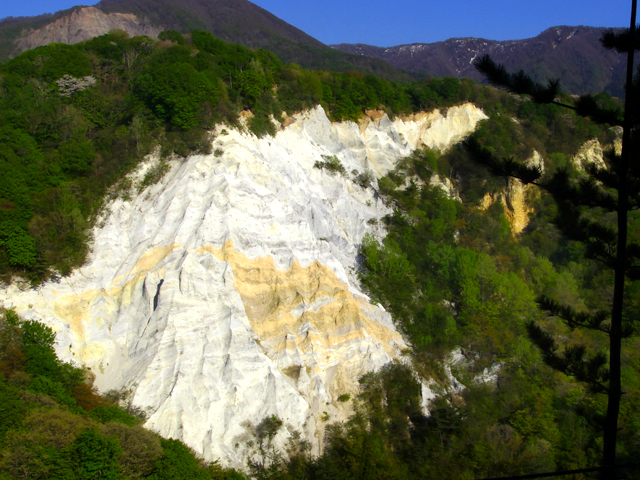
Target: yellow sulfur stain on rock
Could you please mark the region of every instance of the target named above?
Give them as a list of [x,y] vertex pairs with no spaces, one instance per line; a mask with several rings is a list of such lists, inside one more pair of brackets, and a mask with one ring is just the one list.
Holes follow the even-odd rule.
[[78,338],[84,337],[84,319],[89,315],[90,307],[98,292],[97,290],[91,290],[77,295],[66,295],[56,300],[53,304],[53,311],[58,318],[63,318],[69,325]]
[[534,210],[528,203],[527,198],[532,195],[536,195],[537,191],[530,185],[525,185],[520,181],[516,179],[509,179],[508,184],[505,190],[501,192],[487,192],[479,204],[481,209],[486,210],[498,201],[503,205],[505,214],[508,218],[512,233],[519,236],[529,224],[529,216]]
[[[200,255],[208,253],[214,255],[218,260],[228,262],[234,274],[234,285],[241,297],[246,314],[251,326],[262,342],[267,341],[276,351],[295,350],[306,352],[321,350],[327,362],[335,355],[336,359],[345,353],[336,353],[343,347],[347,349],[365,339],[380,346],[391,356],[396,356],[396,345],[403,345],[403,340],[397,332],[369,318],[363,313],[361,305],[366,307],[365,299],[355,297],[331,269],[316,261],[304,268],[295,260],[287,270],[278,270],[271,256],[251,259],[236,250],[229,239],[220,250],[209,245],[195,251]],[[110,288],[89,290],[79,294],[59,296],[52,305],[56,316],[68,323],[77,339],[86,339],[85,328],[90,322],[94,327],[107,320],[96,316],[92,309],[101,296],[110,298],[110,309],[131,305],[134,293],[139,290],[149,272],[155,271],[162,277],[161,263],[180,245],[176,243],[151,249],[142,255],[132,270],[115,280]],[[101,358],[107,352],[100,342],[81,342],[75,353],[78,360],[85,362]]]
[[[97,298],[101,296],[111,297],[117,305],[129,305],[132,300],[133,293],[138,290],[149,272],[158,268],[159,264],[170,255],[174,249],[179,248],[178,243],[170,245],[155,247],[145,252],[130,272],[115,279],[111,288],[107,291],[103,289],[93,289],[77,294],[62,295],[51,303],[56,316],[68,323],[72,331],[78,339],[86,339],[85,330],[86,323],[91,322],[97,327],[104,320],[100,317],[95,317],[91,309]],[[75,353],[79,361],[85,362],[103,357],[106,350],[100,342],[84,343]],[[162,275],[162,268],[158,273]]]
[[154,269],[176,249],[181,247],[176,243],[154,247],[144,252],[140,257],[130,272],[125,275],[116,278],[112,283],[117,284],[121,282],[132,275],[139,276],[143,276],[150,271]]
[[388,354],[395,356],[393,344],[404,344],[397,332],[367,317],[360,308],[360,303],[365,299],[358,299],[348,290],[348,286],[338,278],[332,270],[316,261],[304,268],[295,260],[287,270],[278,270],[271,256],[251,259],[235,250],[232,241],[228,240],[221,250],[209,246],[199,249],[197,253],[209,252],[220,260],[230,263],[234,276],[234,285],[242,299],[249,322],[262,341],[271,340],[282,350],[296,347],[304,351],[315,346],[330,350],[369,337],[380,343]]

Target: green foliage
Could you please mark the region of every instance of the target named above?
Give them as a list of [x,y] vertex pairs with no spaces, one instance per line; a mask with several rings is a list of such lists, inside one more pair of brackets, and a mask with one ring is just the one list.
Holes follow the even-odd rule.
[[80,480],[91,480],[95,479],[114,480],[119,479],[117,468],[117,458],[121,452],[117,440],[103,436],[95,429],[86,429],[77,437],[71,447],[71,453],[76,464],[77,478]]
[[72,46],[60,43],[54,43],[27,51],[14,59],[7,62],[6,67],[8,72],[31,77],[43,80],[48,83],[60,78],[66,74],[75,77],[83,77],[91,74],[93,69],[90,61],[87,55],[79,49]]
[[[113,403],[111,398],[100,396],[90,387],[84,384],[82,371],[59,360],[53,350],[55,335],[51,329],[35,321],[23,321],[11,310],[2,310],[0,316],[0,479],[27,478],[84,479],[151,479],[240,479],[244,477],[234,470],[220,468],[217,464],[205,465],[188,447],[176,440],[165,440],[139,426],[140,419],[132,415],[137,409],[129,404],[125,411]],[[127,400],[119,392],[113,400]]]
[[[472,478],[590,465],[599,441],[595,424],[603,403],[571,381],[554,376],[525,334],[528,321],[542,318],[533,299],[542,293],[577,310],[607,304],[607,275],[594,263],[584,262],[578,243],[561,240],[549,222],[558,211],[545,195],[536,199],[531,228],[515,239],[499,202],[484,210],[473,207],[506,186],[469,162],[469,153],[455,148],[443,153],[426,149],[414,153],[378,182],[379,192],[395,211],[383,220],[388,235],[381,244],[368,235],[361,247],[361,281],[372,297],[388,310],[413,347],[412,357],[419,368],[440,379],[446,376],[435,366],[449,348],[461,346],[469,364],[454,372],[467,386],[465,393],[434,402],[429,419],[420,410],[420,386],[406,368],[395,365],[362,379],[362,396],[352,400],[356,413],[345,425],[328,425],[327,451],[313,460],[302,443],[292,445],[288,461],[271,445],[282,421],[270,416],[253,430],[262,455],[251,468],[257,478]],[[556,106],[535,104],[465,80],[448,78],[403,85],[364,74],[309,71],[282,62],[266,51],[231,45],[202,30],[191,33],[191,47],[180,33],[169,31],[161,34],[161,42],[114,32],[75,46],[50,46],[34,50],[0,66],[0,236],[0,271],[6,278],[17,272],[36,283],[56,271],[64,275],[84,260],[90,216],[99,206],[106,191],[161,141],[163,156],[211,150],[207,129],[216,121],[236,122],[239,110],[252,109],[249,127],[258,136],[275,134],[282,110],[292,113],[321,104],[333,119],[359,121],[367,110],[380,109],[391,115],[449,107],[471,100],[490,116],[472,136],[479,144],[524,166],[534,149],[546,158],[545,170],[549,175],[566,168],[573,179],[570,158],[587,138],[611,138],[605,130]],[[202,462],[177,440],[161,440],[136,426],[140,419],[82,386],[82,371],[56,359],[51,331],[6,312],[0,324],[0,423],[0,468],[12,476],[63,478],[232,478],[240,475]],[[637,357],[629,353],[624,365],[630,398],[623,403],[625,453],[638,453]],[[61,97],[54,81],[64,75],[96,77],[96,86]],[[428,185],[435,174],[453,180],[464,204]],[[331,174],[348,175],[336,156],[326,156],[314,166]],[[499,364],[499,381],[495,384],[474,383],[475,376]],[[352,173],[352,180],[366,188],[374,181],[369,171]],[[638,309],[635,283],[628,292],[629,318]],[[150,184],[162,176],[167,164],[162,162],[143,183]],[[560,347],[573,359],[584,360],[569,340]],[[568,339],[568,330],[546,324],[555,339]],[[616,101],[600,96],[595,100],[613,111]],[[598,340],[585,335],[579,340],[598,346]]]
[[346,177],[346,169],[335,155],[329,156],[323,156],[324,161],[317,161],[314,163],[314,167],[325,171],[330,175],[335,177],[336,173]]
[[371,186],[375,178],[373,173],[370,169],[366,169],[361,172],[357,172],[356,170],[352,171],[353,177],[353,181],[359,185],[363,188],[367,188]]
[[147,187],[156,183],[161,180],[164,175],[168,172],[169,168],[169,164],[165,161],[161,161],[149,169],[145,175],[140,185],[140,190],[143,190]]
[[25,415],[26,407],[20,396],[20,390],[12,385],[8,384],[4,376],[0,376],[0,444],[2,444],[4,436],[7,431],[20,425]]
[[185,130],[200,124],[204,105],[208,102],[215,102],[217,94],[216,84],[205,73],[199,72],[189,63],[164,63],[152,72],[140,76],[134,88],[137,94],[158,117],[163,119],[175,127]]
[[158,40],[168,40],[175,43],[179,45],[185,45],[185,40],[183,36],[178,32],[174,30],[165,30],[158,35]]
[[369,234],[363,238],[361,251],[365,259],[363,267],[366,269],[368,276],[363,277],[366,286],[368,278],[375,277],[377,288],[374,298],[388,307],[394,302],[403,303],[409,301],[413,287],[415,266],[409,262],[405,253],[400,249],[399,245],[391,240],[386,241],[384,245],[379,245],[373,236]]
[[[252,477],[257,478],[268,478],[282,473],[283,461],[281,457],[281,453],[277,451],[273,443],[276,436],[283,425],[283,421],[275,415],[264,417],[257,425],[246,425],[252,438],[247,444],[252,450],[248,463],[249,470]],[[294,445],[293,450],[297,450]]]
[[95,159],[96,155],[90,142],[85,141],[78,139],[74,139],[61,142],[57,151],[61,157],[60,165],[62,172],[71,178],[82,176],[87,174],[90,170]]
[[89,412],[88,415],[101,423],[107,424],[105,423],[117,422],[129,426],[133,426],[139,424],[140,420],[126,412],[121,407],[114,405],[98,405]]
[[9,478],[76,478],[78,462],[73,460],[71,452],[74,441],[82,431],[88,427],[87,422],[81,417],[62,409],[40,408],[31,407],[19,427],[9,431],[2,446],[2,456],[0,460],[0,472],[6,472]]
[[[640,90],[640,84],[633,76],[633,52],[638,46],[635,42],[635,2],[633,3],[631,29],[619,32],[607,31],[600,40],[604,47],[628,54],[625,112],[606,104],[608,99],[597,100],[588,94],[576,99],[560,98],[560,81],[550,80],[546,86],[537,83],[523,72],[511,74],[486,55],[475,61],[475,65],[491,83],[519,95],[526,95],[549,110],[561,108],[575,111],[580,117],[589,117],[599,124],[622,127],[622,146],[620,154],[613,152],[607,155],[607,166],[588,166],[585,173],[561,168],[546,176],[540,169],[517,164],[473,140],[466,142],[467,147],[477,161],[489,167],[495,174],[514,178],[537,185],[552,196],[558,208],[555,224],[569,240],[583,243],[585,258],[599,261],[614,273],[613,291],[606,309],[594,309],[586,312],[543,296],[538,302],[550,316],[561,318],[568,328],[604,333],[608,338],[608,350],[606,354],[598,347],[580,340],[574,343],[566,342],[562,351],[553,335],[532,321],[528,326],[530,336],[541,349],[545,360],[550,366],[588,385],[591,390],[607,395],[607,413],[602,425],[603,437],[601,466],[615,465],[619,418],[623,396],[621,379],[623,351],[623,339],[632,336],[635,324],[625,324],[625,289],[629,281],[635,281],[640,277],[636,273],[640,268],[640,246],[629,239],[629,212],[636,210],[640,201],[636,187],[640,180],[640,171],[637,167],[636,136],[637,117],[635,97]],[[602,474],[604,479],[616,476],[613,471]]]
[[221,53],[225,51],[227,47],[226,42],[205,31],[197,30],[192,32],[191,36],[193,45],[200,50],[212,54]]
[[0,225],[0,246],[4,248],[5,260],[11,267],[18,268],[33,268],[37,263],[37,253],[35,241],[27,232],[16,225],[9,222],[5,222]]
[[119,475],[123,478],[134,480],[134,479],[153,478],[153,473],[156,461],[160,459],[163,453],[161,445],[160,438],[155,434],[139,426],[131,428],[122,423],[112,422],[100,428],[100,433],[107,438],[116,439],[120,450],[117,456],[117,467]]
[[268,93],[263,93],[256,102],[254,110],[255,114],[250,120],[249,125],[250,130],[257,136],[260,137],[267,135],[275,136],[276,129],[272,119],[272,115],[277,118],[279,117],[279,108],[278,104],[272,96]]
[[[338,476],[348,468],[337,459],[346,456],[355,465],[366,465],[368,454],[357,449],[358,442],[373,441],[377,425],[394,425],[397,436],[386,431],[383,438],[393,438],[388,449],[376,450],[380,462],[409,462],[417,468],[408,478],[473,478],[554,470],[592,464],[597,457],[599,440],[596,421],[587,412],[589,404],[599,399],[552,373],[527,334],[529,322],[543,318],[534,299],[543,292],[584,310],[585,298],[593,298],[601,287],[587,279],[598,270],[589,264],[579,267],[571,261],[555,266],[546,258],[522,244],[533,246],[525,232],[520,245],[510,233],[510,226],[499,203],[483,210],[447,198],[441,189],[425,185],[435,173],[457,175],[467,152],[454,150],[443,155],[430,151],[418,152],[398,163],[397,169],[379,180],[380,191],[396,211],[384,219],[388,235],[381,244],[368,235],[362,243],[361,281],[371,296],[385,306],[413,346],[413,361],[428,363],[439,345],[448,348],[461,344],[469,364],[453,372],[468,388],[463,400],[452,398],[433,403],[431,417],[420,422],[397,417],[391,410],[393,395],[403,382],[389,372],[389,383],[363,379],[371,408],[357,413],[346,428],[333,427],[330,447],[316,464]],[[570,341],[559,358],[580,377],[587,375],[586,369],[602,369],[598,358],[588,358]],[[502,364],[496,386],[477,384],[473,377],[498,360]],[[577,255],[552,236],[545,239],[553,251],[569,256]],[[504,141],[501,148],[511,148],[515,156],[519,147]],[[566,338],[567,330],[554,331],[554,338]],[[477,169],[478,184],[488,177]],[[512,121],[495,123],[511,129]],[[412,405],[410,400],[402,399],[397,405]],[[331,450],[348,444],[351,450]],[[405,475],[400,468],[389,475]],[[560,162],[565,154],[558,154],[553,161]],[[550,218],[540,216],[538,226]],[[369,428],[356,429],[358,423]],[[517,140],[518,135],[504,137]]]
[[195,455],[191,449],[178,440],[172,439],[161,439],[160,443],[162,450],[162,457],[155,462],[154,469],[154,478],[158,480],[171,480],[179,478],[186,480],[207,480],[210,478],[207,471],[203,467],[202,463]]

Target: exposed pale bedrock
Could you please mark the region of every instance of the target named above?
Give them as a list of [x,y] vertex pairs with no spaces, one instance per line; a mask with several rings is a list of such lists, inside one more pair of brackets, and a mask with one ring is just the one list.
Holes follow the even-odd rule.
[[358,377],[400,356],[405,345],[387,312],[369,302],[359,288],[354,272],[358,246],[367,232],[382,237],[381,227],[367,223],[389,212],[372,187],[364,189],[351,180],[313,167],[325,155],[336,155],[348,171],[370,169],[379,176],[387,172],[401,158],[423,144],[444,148],[471,131],[484,114],[471,104],[450,108],[445,117],[437,112],[392,121],[384,114],[373,112],[360,123],[331,124],[321,107],[297,115],[274,137],[257,138],[245,132],[218,127],[214,145],[223,155],[197,155],[173,163],[163,180],[128,199],[112,200],[94,231],[93,253],[87,264],[69,277],[33,290],[11,286],[0,291],[0,301],[25,317],[41,320],[57,331],[57,350],[61,357],[91,367],[100,390],[132,388],[134,403],[149,410],[147,426],[166,436],[181,439],[205,457],[242,467],[246,460],[247,423],[255,424],[268,415],[278,415],[286,427],[279,439],[282,443],[294,428],[310,440],[315,452],[321,450],[325,418],[342,419],[350,413],[351,402],[337,402],[338,395],[357,392]]
[[107,33],[112,30],[121,30],[126,32],[131,36],[143,36],[156,37],[163,29],[158,27],[140,23],[135,15],[122,13],[105,13],[94,7],[82,7],[75,10],[68,15],[60,18],[36,30],[26,32],[15,41],[16,47],[12,54],[16,55],[27,50],[52,43],[58,43],[75,44]]

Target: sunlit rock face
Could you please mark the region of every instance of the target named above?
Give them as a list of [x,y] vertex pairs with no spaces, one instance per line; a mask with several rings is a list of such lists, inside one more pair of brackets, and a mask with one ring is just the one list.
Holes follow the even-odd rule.
[[155,38],[164,29],[140,23],[134,14],[116,13],[105,13],[94,7],[84,7],[75,9],[70,13],[45,26],[27,33],[15,41],[16,47],[12,55],[17,55],[27,50],[52,43],[58,43],[75,44],[108,33],[113,30],[122,30],[132,36],[149,36]]
[[[530,203],[531,197],[539,194],[534,186],[530,184],[524,184],[519,179],[513,178],[507,178],[505,188],[501,191],[487,192],[481,202],[481,207],[485,209],[489,208],[492,204],[498,201],[502,204],[513,234],[520,235],[528,225],[530,220],[529,216],[534,210]],[[525,163],[528,167],[539,169],[541,173],[544,173],[545,164],[543,159],[538,152],[534,150],[531,157],[527,159]]]
[[[571,164],[579,170],[585,170],[586,167],[590,165],[594,165],[599,168],[606,168],[606,164],[604,159],[605,155],[604,150],[598,139],[592,139],[584,144],[580,149],[575,156],[571,158]],[[616,153],[620,153],[619,149],[616,144]]]
[[273,414],[282,419],[285,427],[278,439],[282,443],[294,429],[311,442],[315,454],[321,450],[325,423],[348,416],[352,402],[338,402],[338,395],[357,392],[359,377],[399,357],[406,346],[388,314],[361,293],[356,277],[357,249],[365,234],[384,235],[374,221],[390,211],[375,194],[376,183],[365,189],[350,179],[315,168],[314,163],[334,154],[349,172],[370,169],[378,176],[387,172],[401,158],[424,144],[442,149],[469,133],[485,115],[471,104],[450,108],[445,116],[437,112],[392,121],[385,115],[375,111],[360,122],[330,123],[321,107],[292,117],[275,137],[258,138],[246,132],[218,126],[211,155],[197,155],[175,162],[162,180],[138,194],[135,185],[154,161],[150,159],[133,178],[135,195],[110,201],[95,228],[92,254],[88,264],[57,283],[48,283],[35,290],[21,290],[15,285],[0,291],[0,301],[25,317],[41,320],[56,330],[58,355],[91,368],[100,390],[132,388],[134,403],[150,412],[146,426],[165,436],[179,438],[209,460],[218,458],[228,465],[246,465],[248,427]]

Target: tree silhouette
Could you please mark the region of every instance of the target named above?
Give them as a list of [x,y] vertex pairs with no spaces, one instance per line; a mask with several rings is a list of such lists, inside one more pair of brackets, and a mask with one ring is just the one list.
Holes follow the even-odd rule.
[[[560,80],[551,80],[545,85],[537,84],[525,72],[508,73],[502,65],[496,65],[487,54],[475,61],[475,65],[491,84],[508,90],[513,93],[528,95],[536,103],[551,103],[575,110],[577,114],[591,118],[594,122],[622,128],[622,152],[618,155],[613,151],[608,154],[606,169],[593,165],[586,167],[586,175],[573,179],[565,169],[560,169],[551,177],[543,175],[541,169],[528,167],[512,159],[497,158],[471,138],[465,145],[475,159],[489,168],[494,174],[517,178],[526,184],[534,184],[549,192],[557,202],[559,213],[556,224],[568,238],[582,242],[586,247],[586,256],[602,263],[614,271],[614,291],[610,311],[580,312],[545,298],[539,300],[540,306],[551,314],[560,318],[571,328],[585,328],[604,333],[609,336],[609,357],[601,353],[590,354],[587,348],[580,345],[566,349],[560,354],[554,339],[535,324],[529,324],[529,334],[542,350],[546,360],[551,366],[587,383],[593,391],[606,394],[608,402],[603,428],[604,439],[601,466],[613,466],[616,460],[616,443],[621,396],[621,359],[622,339],[632,335],[632,321],[624,317],[624,294],[626,281],[640,279],[640,245],[628,241],[628,211],[640,209],[640,165],[638,158],[640,111],[636,100],[640,89],[640,78],[633,79],[634,51],[640,49],[640,39],[635,26],[637,0],[632,0],[631,26],[620,33],[609,30],[600,39],[604,47],[627,55],[627,71],[624,110],[601,106],[592,95],[583,95],[573,103],[559,101]],[[593,211],[608,213],[616,217],[616,226],[594,219]],[[603,478],[614,478],[614,469],[604,470]]]

